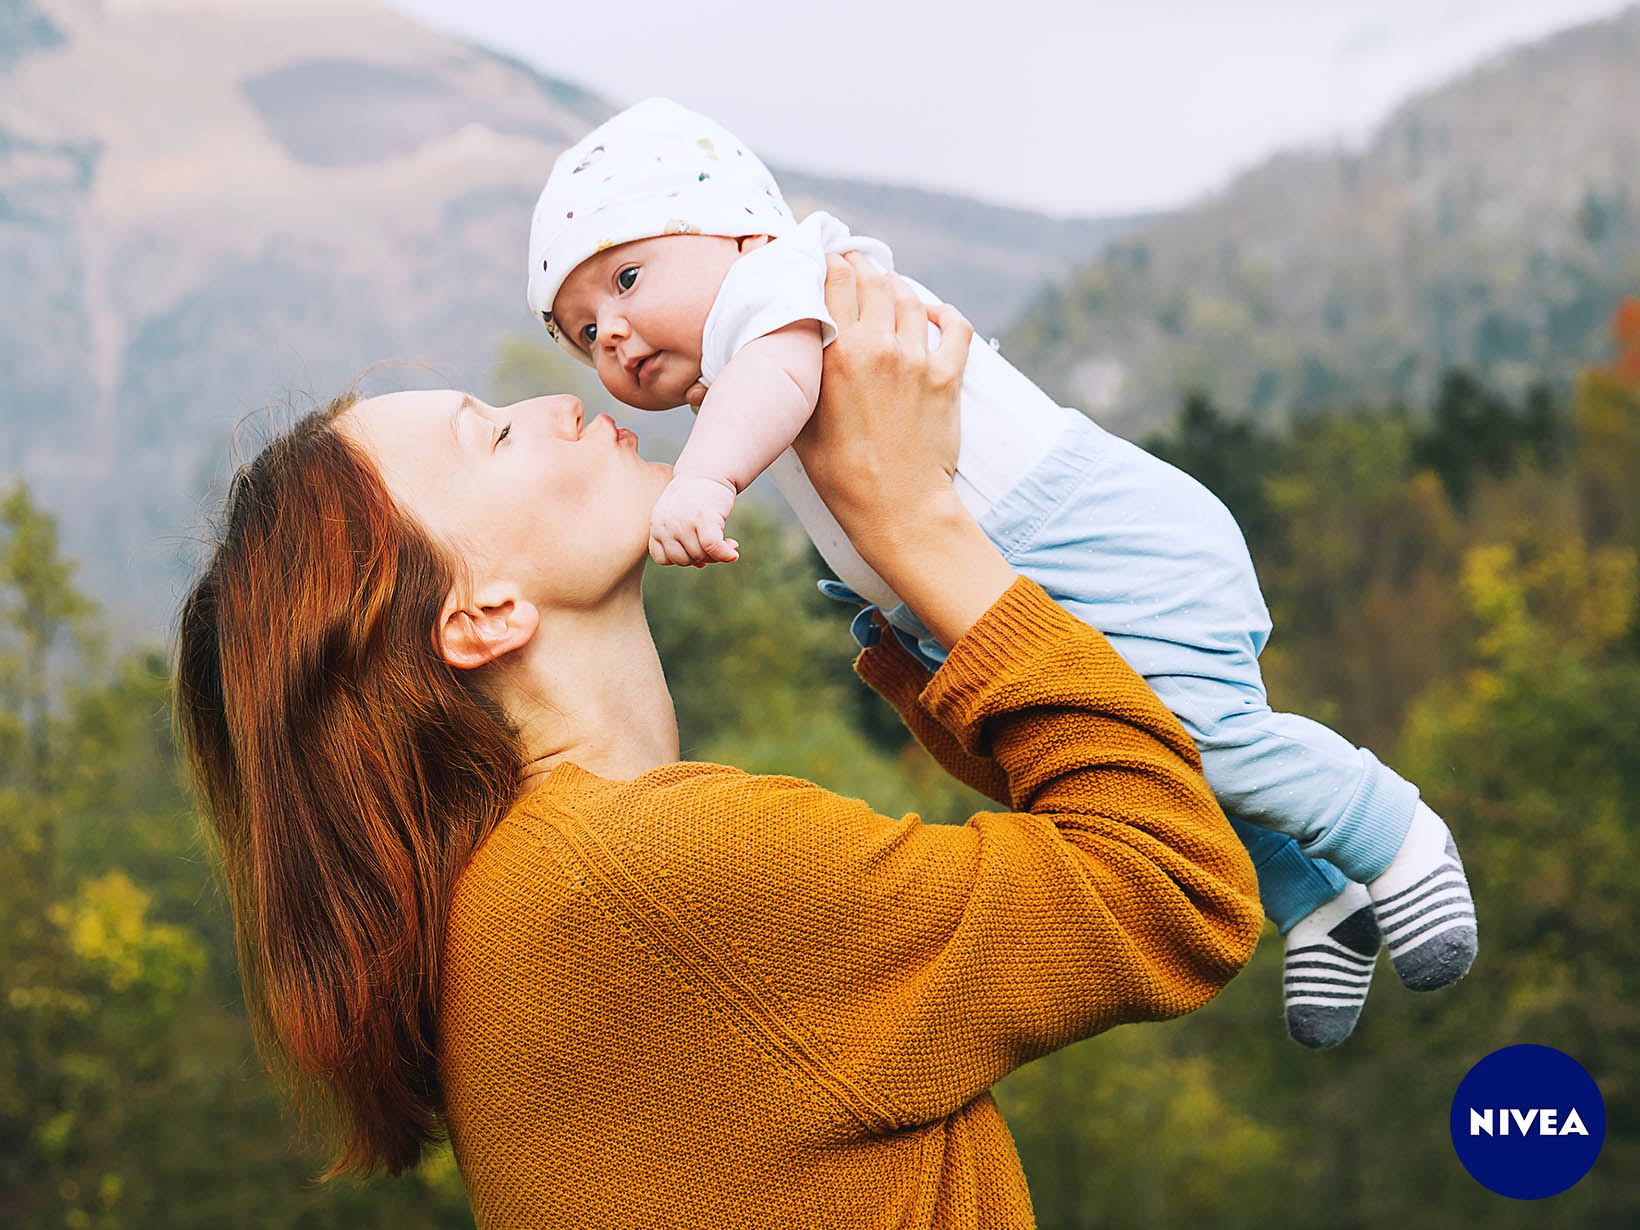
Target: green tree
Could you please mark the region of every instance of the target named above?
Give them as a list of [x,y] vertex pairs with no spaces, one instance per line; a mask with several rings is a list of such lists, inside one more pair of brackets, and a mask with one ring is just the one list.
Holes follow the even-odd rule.
[[84,821],[73,808],[83,749],[75,710],[84,700],[79,672],[95,672],[101,661],[90,602],[73,586],[72,567],[57,551],[55,526],[20,485],[0,500],[0,686],[6,718],[0,729],[0,875],[8,889],[0,899],[0,964],[7,970],[6,997],[0,1004],[0,1212],[21,1220],[54,1214],[71,1225],[114,1224],[128,1177],[109,1142],[117,1139],[125,1096],[156,1078],[165,1066],[170,1022],[205,960],[202,945],[189,928],[150,917],[151,896],[120,870],[88,871],[64,836]]
[[[1640,789],[1640,729],[1633,720],[1634,697],[1640,694],[1640,661],[1628,636],[1639,611],[1635,552],[1627,547],[1591,547],[1575,538],[1532,558],[1506,543],[1472,549],[1465,558],[1461,589],[1476,626],[1474,667],[1432,689],[1409,714],[1403,755],[1433,804],[1459,824],[1482,927],[1481,961],[1462,987],[1475,1055],[1515,1041],[1545,1039],[1571,1052],[1596,1075],[1608,1107],[1608,1139],[1595,1175],[1556,1202],[1564,1224],[1620,1225],[1640,1220],[1640,1196],[1626,1177],[1640,1158],[1640,1122],[1635,1083],[1640,1061],[1640,923],[1633,887],[1640,874],[1640,834],[1634,822]],[[1494,1225],[1541,1224],[1506,1212]]]
[[239,1001],[231,931],[206,869],[194,811],[180,785],[167,715],[168,682],[161,655],[146,649],[109,664],[102,653],[97,610],[73,585],[73,567],[58,551],[52,521],[18,487],[0,501],[0,950],[0,1222],[16,1227],[264,1226],[349,1227],[390,1222],[410,1227],[472,1224],[448,1152],[438,1155],[409,1183],[312,1187],[320,1158],[304,1153],[256,1061]]

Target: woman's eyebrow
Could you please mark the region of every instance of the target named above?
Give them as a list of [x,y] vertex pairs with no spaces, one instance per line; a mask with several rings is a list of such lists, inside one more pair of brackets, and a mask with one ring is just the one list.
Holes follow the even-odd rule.
[[476,403],[470,394],[464,394],[450,417],[450,425],[452,435],[458,448],[464,446],[459,432],[460,414],[463,410],[471,410],[477,414]]

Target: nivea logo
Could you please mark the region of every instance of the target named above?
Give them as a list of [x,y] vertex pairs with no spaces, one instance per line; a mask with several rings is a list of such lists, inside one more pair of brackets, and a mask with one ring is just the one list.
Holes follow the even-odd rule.
[[[1589,1135],[1575,1107],[1563,1112],[1550,1108],[1532,1108],[1524,1110],[1509,1108],[1496,1108],[1497,1135],[1511,1135],[1511,1123],[1515,1134],[1524,1135],[1535,1131],[1540,1135]],[[1470,1108],[1470,1135],[1494,1135],[1494,1109],[1479,1110]]]
[[1581,1180],[1597,1159],[1605,1135],[1605,1106],[1596,1082],[1576,1060],[1552,1047],[1521,1043],[1495,1051],[1475,1064],[1457,1087],[1451,1107],[1450,1130],[1457,1156],[1470,1175],[1494,1193],[1518,1199],[1540,1199],[1558,1194]]

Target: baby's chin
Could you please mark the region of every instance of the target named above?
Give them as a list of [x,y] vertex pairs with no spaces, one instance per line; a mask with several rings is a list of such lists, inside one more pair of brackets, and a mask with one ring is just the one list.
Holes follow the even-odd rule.
[[669,390],[656,387],[648,390],[639,390],[628,393],[614,393],[616,399],[631,408],[647,411],[665,411],[686,404],[686,390],[674,394]]
[[655,382],[647,388],[638,388],[629,391],[630,396],[617,395],[625,404],[641,410],[669,410],[686,404],[687,392],[699,381],[699,371],[697,367],[674,374],[670,369],[664,375],[664,379]]

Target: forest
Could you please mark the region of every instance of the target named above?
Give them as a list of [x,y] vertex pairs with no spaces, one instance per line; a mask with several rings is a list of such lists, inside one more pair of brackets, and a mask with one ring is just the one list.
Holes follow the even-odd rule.
[[[1213,1003],[1181,1021],[1120,1027],[1020,1069],[996,1090],[1022,1154],[1042,1227],[1471,1226],[1639,1225],[1640,921],[1633,885],[1640,880],[1640,567],[1640,299],[1616,312],[1609,355],[1570,383],[1506,397],[1460,369],[1447,372],[1429,405],[1322,405],[1265,427],[1201,390],[1146,447],[1196,476],[1227,502],[1245,530],[1276,626],[1262,662],[1273,705],[1321,718],[1417,782],[1460,839],[1481,920],[1481,955],[1469,978],[1447,991],[1415,996],[1382,963],[1355,1037],[1334,1052],[1308,1053],[1286,1038],[1280,1011],[1280,942],[1269,926],[1251,964]],[[402,1179],[317,1183],[325,1141],[302,1136],[257,1063],[241,1006],[230,925],[179,767],[168,714],[169,663],[163,644],[115,654],[109,619],[83,591],[41,504],[19,483],[0,496],[0,1225],[23,1227],[453,1227],[473,1224],[447,1149]],[[684,758],[803,776],[887,811],[958,823],[985,802],[944,777],[850,668],[849,613],[815,591],[824,569],[806,541],[765,512],[736,512],[743,561],[729,568],[649,570],[644,592],[677,706]],[[1588,1178],[1544,1208],[1491,1195],[1462,1172],[1446,1134],[1450,1096],[1469,1066],[1496,1047],[1525,1040],[1555,1045],[1577,1057],[1601,1085],[1609,1115],[1605,1151]],[[527,362],[507,378],[530,388]]]

